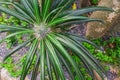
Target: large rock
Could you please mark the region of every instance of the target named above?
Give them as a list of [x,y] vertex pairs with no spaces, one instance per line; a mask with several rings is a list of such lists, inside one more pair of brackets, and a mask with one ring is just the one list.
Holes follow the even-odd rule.
[[94,22],[88,23],[87,27],[86,36],[92,38],[98,38],[103,36],[107,34],[105,33],[109,31],[110,33],[112,30],[116,30],[120,31],[120,0],[100,0],[99,4],[97,5],[100,6],[105,6],[113,9],[115,12],[110,13],[112,12],[101,11],[93,12],[91,16],[89,17],[92,18],[99,18],[107,22],[104,23],[106,24],[103,24],[99,22]]

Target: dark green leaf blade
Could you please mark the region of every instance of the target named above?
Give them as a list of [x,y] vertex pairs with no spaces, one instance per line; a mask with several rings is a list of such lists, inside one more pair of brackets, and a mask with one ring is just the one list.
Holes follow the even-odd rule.
[[[85,51],[82,47],[79,47],[78,43],[75,42],[69,39],[71,39],[66,37],[65,36],[63,37],[63,35],[59,35],[59,37],[58,38],[59,40],[62,41],[63,44],[67,45],[67,47],[69,47],[76,55],[80,57],[80,59],[82,59],[88,62],[87,62],[90,66],[93,67],[93,69],[95,69],[103,79],[103,73],[102,72],[104,72],[103,67],[97,61],[95,58],[93,58],[93,56],[86,52]],[[66,43],[66,42],[68,42]],[[98,69],[98,68],[100,68]],[[99,69],[101,69],[99,70]],[[57,35],[58,36],[58,35]],[[101,71],[100,71],[101,70]]]
[[56,54],[53,46],[49,40],[50,39],[45,39],[45,42],[47,47],[49,51],[49,56],[50,54],[53,59],[54,63],[52,64],[55,64],[56,67],[60,77],[60,79],[65,80],[65,78],[62,68],[60,64],[60,62]]
[[[80,71],[78,67],[78,66],[71,57],[66,51],[63,47],[60,42],[59,43],[57,39],[54,39],[57,37],[55,35],[51,34],[49,35],[48,36],[51,41],[56,47],[59,51],[60,53],[61,51],[61,53],[64,57],[65,58],[67,59],[74,68],[77,75],[78,75],[79,79],[84,80],[86,79],[84,78],[82,73]],[[52,37],[51,38],[51,36],[52,36]],[[55,38],[52,38],[53,37]]]
[[32,23],[32,20],[31,22],[28,18],[27,20],[27,17],[18,12],[12,10],[4,7],[2,6],[0,6],[0,10],[6,13],[18,18],[19,19],[23,20],[29,23]]
[[46,51],[46,61],[48,74],[50,80],[53,80],[52,71],[50,59],[48,54],[49,54],[47,50]]
[[29,54],[27,56],[23,66],[21,75],[20,80],[24,80],[27,74],[30,67],[35,56],[36,51],[38,46],[38,40],[36,38],[32,43],[29,50]]
[[15,36],[19,34],[27,33],[31,33],[31,31],[21,31],[17,32],[10,34],[1,40],[0,39],[0,43],[1,43],[5,40],[11,37]]
[[41,76],[41,80],[45,80],[45,45],[43,40],[41,40],[40,43],[40,66]]
[[113,12],[113,9],[107,7],[99,6],[97,7],[90,7],[77,10],[71,10],[60,13],[59,17],[60,16],[64,16],[67,15],[74,16],[72,15],[76,16],[74,15],[80,15],[85,14],[89,12],[98,11],[109,11]]
[[10,56],[17,51],[23,47],[25,47],[25,45],[26,45],[32,41],[35,40],[33,39],[35,38],[31,39],[27,41],[26,41],[20,45],[19,45],[16,47],[9,53],[4,57],[3,62]]
[[32,72],[32,75],[31,80],[36,80],[39,68],[40,62],[40,53],[36,52],[37,53],[36,57],[37,55],[37,58],[35,62],[34,68]]

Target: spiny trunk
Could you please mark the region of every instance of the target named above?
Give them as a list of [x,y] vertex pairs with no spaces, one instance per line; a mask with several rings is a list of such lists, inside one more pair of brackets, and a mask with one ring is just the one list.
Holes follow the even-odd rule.
[[113,9],[115,12],[110,13],[112,12],[101,11],[93,12],[91,16],[89,17],[92,18],[99,18],[104,20],[105,22],[105,24],[102,24],[98,22],[92,22],[87,24],[87,28],[86,35],[88,38],[92,38],[93,39],[98,38],[106,34],[106,32],[111,30],[116,27],[118,28],[118,25],[120,29],[120,22],[117,21],[120,21],[120,0],[101,0],[98,5],[99,6],[105,6]]

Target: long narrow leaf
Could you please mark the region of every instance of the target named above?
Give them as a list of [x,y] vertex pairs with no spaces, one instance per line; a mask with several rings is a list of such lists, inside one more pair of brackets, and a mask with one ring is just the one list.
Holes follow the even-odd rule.
[[12,10],[4,7],[2,6],[0,6],[0,10],[6,13],[18,18],[19,19],[23,20],[27,22],[32,23],[32,21],[28,20],[27,17],[18,12]]
[[47,19],[49,21],[48,19],[52,17],[50,16],[53,16],[54,12],[55,13],[60,9],[62,8],[60,7],[58,8],[57,8],[53,10],[46,16],[45,21],[46,23]]
[[90,7],[77,10],[71,10],[60,13],[59,17],[60,16],[63,16],[68,15],[72,16],[85,14],[89,12],[98,11],[114,11],[110,8],[105,7],[101,6],[97,6],[99,7]]
[[36,38],[31,45],[30,49],[29,50],[29,54],[27,56],[23,66],[22,73],[21,75],[20,80],[24,80],[27,74],[33,60],[38,46],[38,40]]
[[[34,9],[33,8],[31,4],[30,5],[30,0],[21,0],[21,2],[24,7],[32,18],[35,19]],[[33,4],[33,3],[32,2],[32,4]]]
[[16,47],[9,53],[4,57],[3,62],[10,56],[17,51],[23,47],[24,47],[29,43],[34,40],[34,39],[34,38],[27,41]]
[[48,57],[48,52],[46,50],[46,61],[47,65],[48,75],[50,80],[53,80],[52,71],[50,60],[49,55]]
[[41,80],[45,80],[45,45],[43,40],[41,40],[40,43],[40,66],[41,70],[40,68],[41,74]]
[[19,34],[27,33],[31,33],[31,31],[22,31],[18,32],[10,34],[1,40],[0,39],[0,43],[1,43],[5,40],[11,37],[15,36]]
[[25,16],[32,21],[34,20],[23,10],[23,8],[19,3],[15,2],[14,3],[10,2],[6,2],[2,1],[4,2],[1,1],[0,3],[8,5],[12,5],[17,11]]
[[60,62],[58,58],[52,45],[49,40],[48,42],[48,40],[49,39],[45,39],[46,44],[48,49],[50,53],[48,53],[52,55],[50,56],[52,56],[55,63],[54,63],[57,69],[58,69],[58,73],[59,73],[61,79],[64,80],[65,80],[65,78],[62,68],[60,64]]
[[37,54],[37,59],[36,59],[34,68],[32,72],[32,75],[31,80],[36,80],[39,68],[40,62],[40,53]]
[[32,30],[24,28],[25,27],[17,26],[11,26],[3,24],[0,24],[0,29],[6,29],[17,30],[28,31],[32,31]]
[[57,24],[57,25],[63,23],[67,22],[68,20],[68,22],[74,20],[82,20],[80,21],[85,20],[89,20],[90,18],[82,16],[63,16],[65,17],[55,19],[55,20],[48,23],[49,28],[50,27],[53,26]]
[[[56,78],[54,79],[58,80],[60,79],[59,75],[60,76],[58,73],[58,69],[57,68],[54,60],[52,56],[50,55],[52,54],[48,54],[49,59],[51,64],[50,63],[51,67],[52,75],[53,79]],[[47,52],[50,53],[48,49],[47,48]]]
[[43,15],[43,19],[44,21],[49,11],[51,3],[51,0],[45,0],[44,2],[42,14],[43,14],[42,17]]
[[56,14],[52,19],[51,21],[54,21],[52,20],[56,19],[56,16],[57,18],[60,13],[61,11],[62,13],[62,11],[71,1],[72,0],[67,1],[69,0],[61,0],[58,6],[59,7],[61,7],[62,5],[62,7]]
[[64,57],[65,58],[67,59],[74,68],[77,75],[78,75],[79,79],[84,80],[85,80],[82,73],[80,71],[78,67],[78,66],[71,57],[66,51],[60,43],[61,42],[57,42],[59,41],[54,38],[52,38],[53,37],[55,37],[55,35],[51,35],[53,36],[51,37],[50,35],[48,35],[49,38],[56,47],[61,53]]
[[105,23],[100,19],[88,18],[89,19],[81,20],[77,20],[66,22],[59,24],[54,27],[56,27],[69,26],[74,24],[78,25],[82,23],[91,22],[95,21]]
[[64,59],[64,58],[57,50],[57,52],[59,56],[59,60],[60,58],[62,62],[66,68],[72,80],[75,80],[73,73],[71,69],[71,65],[68,63],[66,59]]
[[9,32],[15,32],[20,30],[8,29],[3,29],[5,30],[0,30],[0,33]]
[[33,1],[33,6],[35,17],[36,15],[36,20],[37,24],[40,24],[41,20],[40,13],[40,9],[39,5],[38,0],[33,0],[32,3]]
[[[62,33],[65,35],[70,37],[75,40],[79,41],[79,43],[82,42],[86,42],[90,44],[91,45],[92,45],[98,49],[102,51],[104,50],[99,47],[101,46],[98,46],[94,43],[90,41],[85,38],[81,37],[78,35],[77,35],[70,33]],[[69,35],[66,35],[67,34]]]
[[[98,64],[98,62],[95,61],[95,58],[91,58],[92,56],[91,57],[89,56],[90,54],[89,54],[83,51],[81,51],[81,49],[83,50],[81,47],[79,49],[78,46],[80,46],[76,43],[72,41],[73,41],[66,37],[66,38],[61,35],[60,34],[61,38],[59,37],[58,38],[59,40],[62,41],[64,44],[66,44],[68,48],[69,47],[73,52],[76,53],[76,55],[78,55],[79,57],[83,57],[81,59],[84,58],[99,73],[100,76],[103,77],[103,75],[102,75],[101,71],[98,70],[98,67],[99,67],[99,69],[101,69],[103,71],[103,69],[102,66],[100,64]],[[98,67],[95,66],[97,65]],[[68,42],[66,43],[66,42]],[[95,65],[95,64],[97,64]],[[70,41],[69,40],[70,40]],[[71,41],[71,42],[70,42]]]

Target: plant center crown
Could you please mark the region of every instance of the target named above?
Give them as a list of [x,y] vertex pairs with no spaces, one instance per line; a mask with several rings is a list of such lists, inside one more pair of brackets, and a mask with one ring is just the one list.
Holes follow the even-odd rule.
[[41,39],[45,37],[47,33],[51,32],[50,31],[50,28],[47,28],[45,24],[41,24],[39,25],[35,25],[33,29],[35,33],[34,34],[36,37]]

